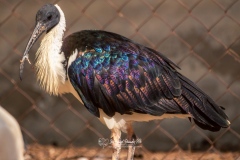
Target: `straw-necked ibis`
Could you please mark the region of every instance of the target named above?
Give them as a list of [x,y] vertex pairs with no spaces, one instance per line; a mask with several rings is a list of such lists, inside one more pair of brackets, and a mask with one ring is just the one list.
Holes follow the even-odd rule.
[[[131,127],[131,122],[138,121],[148,121],[158,119],[175,117],[184,118],[191,118],[201,128],[213,131],[217,131],[230,125],[227,115],[223,112],[223,108],[219,106],[207,95],[201,90],[191,81],[177,71],[177,67],[173,62],[157,51],[137,43],[129,39],[118,34],[99,30],[86,30],[74,33],[63,39],[66,24],[64,14],[58,5],[46,4],[37,12],[36,19],[36,25],[25,51],[20,66],[20,79],[21,77],[25,60],[28,60],[28,54],[30,49],[42,33],[46,33],[36,54],[36,65],[37,79],[44,90],[50,94],[57,95],[65,93],[72,93],[78,100],[82,102],[89,112],[100,119],[112,132],[113,143],[112,143],[114,150],[113,159],[118,159],[121,146],[119,142],[121,135],[121,131],[127,132],[129,140],[136,137]],[[134,146],[130,146],[129,151],[128,158],[132,160],[134,153]]]

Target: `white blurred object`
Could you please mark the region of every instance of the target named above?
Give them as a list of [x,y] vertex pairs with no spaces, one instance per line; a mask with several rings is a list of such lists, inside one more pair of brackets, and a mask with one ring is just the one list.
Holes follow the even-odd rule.
[[3,160],[24,160],[23,153],[24,155],[24,146],[22,134],[18,123],[13,116],[8,113],[5,109],[0,106],[0,159]]

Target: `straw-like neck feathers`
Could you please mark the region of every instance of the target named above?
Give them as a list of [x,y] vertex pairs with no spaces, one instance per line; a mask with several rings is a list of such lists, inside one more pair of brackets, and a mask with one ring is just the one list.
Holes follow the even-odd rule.
[[65,83],[66,75],[66,74],[63,63],[65,61],[65,57],[63,53],[61,53],[61,49],[63,37],[66,25],[65,17],[64,14],[58,5],[54,5],[58,10],[60,14],[60,20],[58,24],[47,33],[44,37],[38,50],[36,54],[36,61],[37,79],[42,87],[49,93],[54,95],[58,95],[59,91],[59,88]]

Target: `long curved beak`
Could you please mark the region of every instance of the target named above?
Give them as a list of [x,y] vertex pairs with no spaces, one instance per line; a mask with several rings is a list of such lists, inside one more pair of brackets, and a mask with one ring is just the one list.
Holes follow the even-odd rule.
[[20,75],[20,80],[22,80],[22,75],[24,67],[24,63],[26,59],[31,65],[31,63],[29,59],[29,51],[37,40],[46,29],[46,28],[42,23],[38,22],[36,25],[34,30],[29,40],[23,55],[22,59],[20,61],[20,71],[19,75],[20,73],[19,77]]

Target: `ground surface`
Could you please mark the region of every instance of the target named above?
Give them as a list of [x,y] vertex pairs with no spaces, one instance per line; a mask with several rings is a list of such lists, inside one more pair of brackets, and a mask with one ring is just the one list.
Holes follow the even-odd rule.
[[[61,148],[50,146],[37,145],[39,144],[35,145],[31,145],[27,147],[27,150],[25,154],[25,159],[28,160],[106,160],[111,159],[111,155],[112,151],[111,148],[83,148],[85,147],[77,148],[75,147]],[[144,151],[145,150],[138,149],[138,151],[135,156],[135,160],[161,160],[193,160],[197,159],[206,160],[240,160],[240,152],[236,152],[216,153],[218,152],[212,153],[203,153],[205,152],[192,153],[183,151],[173,152],[168,153],[164,152],[152,153]],[[121,159],[122,160],[126,159],[126,155],[127,155],[126,149],[123,149],[120,160]]]

